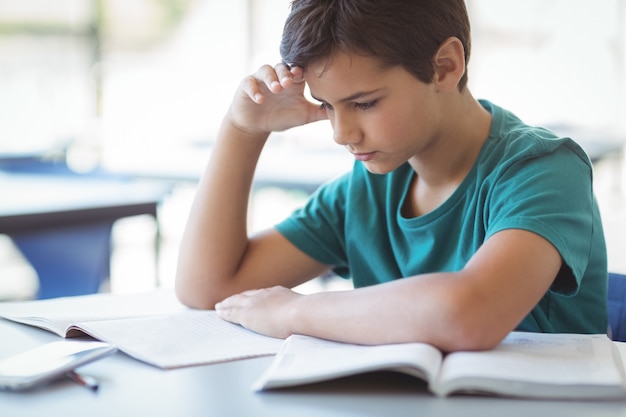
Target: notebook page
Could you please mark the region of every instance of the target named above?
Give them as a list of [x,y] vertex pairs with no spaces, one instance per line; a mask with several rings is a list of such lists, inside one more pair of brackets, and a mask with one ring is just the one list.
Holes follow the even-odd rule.
[[621,372],[616,365],[611,341],[604,335],[549,334],[537,333],[511,332],[495,350],[480,352],[460,352],[452,354],[446,358],[441,375],[443,381],[457,378],[479,376],[484,378],[509,379],[539,383],[556,384],[620,384],[622,380]]
[[269,368],[253,386],[253,390],[258,390],[296,385],[322,381],[340,377],[373,371],[384,370],[403,372],[417,377],[427,382],[437,375],[442,357],[442,353],[432,346],[421,343],[413,343],[378,345],[371,346],[350,344],[320,339],[302,335],[292,335],[287,340]]
[[133,357],[161,368],[171,368],[220,362],[251,357],[273,355],[279,350],[283,340],[269,337],[247,330],[242,327],[220,319],[213,310],[189,310],[165,316],[137,318],[121,320],[81,323],[80,327],[95,338],[114,344],[122,351]]
[[172,290],[156,290],[149,292],[125,295],[121,294],[102,293],[82,296],[65,297],[43,300],[37,300],[0,303],[0,316],[11,320],[45,328],[51,330],[45,323],[52,323],[61,334],[70,325],[77,322],[84,322],[98,320],[113,320],[123,318],[168,314],[183,311],[187,309],[177,299]]

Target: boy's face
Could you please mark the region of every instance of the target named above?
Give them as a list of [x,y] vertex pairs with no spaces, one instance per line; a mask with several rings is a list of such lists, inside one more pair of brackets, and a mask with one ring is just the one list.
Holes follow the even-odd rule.
[[421,82],[402,67],[382,69],[379,61],[371,57],[337,52],[330,59],[309,65],[304,72],[305,79],[309,86],[312,96],[323,103],[334,131],[334,140],[339,144],[344,146],[373,173],[386,174],[427,149],[436,139],[440,122],[439,101],[435,85]]

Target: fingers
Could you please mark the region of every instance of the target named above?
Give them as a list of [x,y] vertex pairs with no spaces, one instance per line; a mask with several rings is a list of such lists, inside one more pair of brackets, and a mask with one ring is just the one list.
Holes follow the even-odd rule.
[[259,104],[264,101],[264,94],[260,91],[259,86],[256,79],[252,76],[247,76],[242,82],[241,87],[244,92],[250,97],[250,99]]
[[271,90],[278,93],[283,88],[287,88],[293,84],[293,75],[289,67],[285,64],[279,63],[274,67],[274,71],[280,83],[274,84],[275,90]]
[[219,317],[224,320],[247,327],[247,324],[245,318],[251,303],[255,294],[263,290],[249,290],[229,297],[220,302],[215,305],[215,310],[218,316]]
[[274,337],[285,338],[290,334],[289,320],[291,315],[285,313],[292,310],[292,302],[300,295],[284,287],[278,286],[269,288],[246,291],[227,298],[215,306],[218,317],[230,322],[240,325],[252,331]]
[[234,307],[231,299],[228,298],[220,302],[215,305],[215,310],[218,316],[223,319],[228,321],[235,322],[235,318],[233,314],[235,308]]
[[273,67],[269,65],[264,65],[258,69],[256,73],[245,78],[242,83],[242,88],[253,101],[259,104],[265,100],[267,92],[277,94],[290,87],[295,83],[300,83],[304,81],[302,74],[302,69],[298,67],[290,68],[282,62]]
[[215,310],[218,316],[219,317],[224,320],[232,322],[236,322],[236,321],[233,315],[233,308],[231,308],[227,307],[223,302],[215,305]]
[[250,291],[246,291],[242,293],[236,294],[225,299],[215,305],[215,309],[219,316],[223,317],[230,314],[233,310],[239,308],[243,305],[245,305],[245,299],[250,296],[253,295],[256,290],[252,290]]
[[238,314],[259,305],[261,301],[284,288],[281,287],[274,287],[270,288],[248,290],[231,296],[223,300],[215,305],[216,312],[220,317],[230,321],[238,321]]
[[293,68],[281,63],[274,66],[265,65],[261,67],[252,75],[245,78],[240,85],[229,109],[230,122],[241,131],[266,134],[271,132],[284,130],[327,118],[325,112],[317,105],[308,100],[305,94],[305,82],[302,68],[295,67]]

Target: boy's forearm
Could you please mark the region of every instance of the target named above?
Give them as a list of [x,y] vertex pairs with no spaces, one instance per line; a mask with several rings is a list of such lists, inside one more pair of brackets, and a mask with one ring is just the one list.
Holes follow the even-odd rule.
[[177,292],[183,302],[196,307],[212,308],[212,304],[220,299],[210,299],[209,294],[219,294],[218,288],[225,285],[235,273],[247,246],[247,215],[248,201],[255,168],[262,149],[269,135],[252,135],[238,129],[231,124],[227,116],[223,122],[211,153],[211,157],[202,177],[181,242],[176,279]]
[[370,344],[421,342],[432,344],[445,351],[486,349],[497,343],[507,332],[502,330],[502,325],[486,318],[484,304],[470,295],[474,291],[468,291],[453,283],[456,273],[440,273],[427,276],[409,278],[354,290],[335,292],[324,292],[298,297],[286,314],[290,334],[305,334],[327,339],[351,343]]

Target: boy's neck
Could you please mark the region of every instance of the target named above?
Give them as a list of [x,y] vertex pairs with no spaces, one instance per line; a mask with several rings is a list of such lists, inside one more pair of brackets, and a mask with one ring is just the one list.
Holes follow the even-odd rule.
[[455,99],[446,112],[446,116],[442,119],[438,137],[432,144],[421,153],[411,158],[409,162],[421,180],[434,187],[440,186],[447,186],[451,183],[460,183],[465,177],[473,165],[489,133],[491,126],[491,114],[475,99],[467,89]]
[[448,116],[443,119],[444,128],[440,137],[422,153],[413,157],[409,162],[417,174],[411,184],[403,209],[403,214],[407,217],[416,217],[430,212],[447,200],[461,183],[473,166],[489,133],[491,125],[491,114],[486,110],[466,91],[461,99],[461,105],[453,107]]

